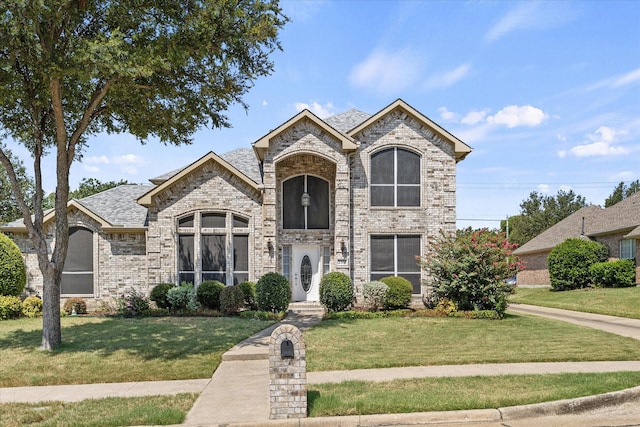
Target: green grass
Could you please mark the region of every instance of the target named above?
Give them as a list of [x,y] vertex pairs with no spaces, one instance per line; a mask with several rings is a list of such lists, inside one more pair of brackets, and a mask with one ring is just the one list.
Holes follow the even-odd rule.
[[220,362],[223,353],[241,340],[269,326],[274,322],[228,318],[188,317],[176,318],[172,317],[133,319],[97,317],[65,317],[61,319],[63,344],[53,352],[43,352],[38,349],[42,336],[40,319],[20,319],[0,322],[0,387],[27,386],[186,379],[211,377]]
[[181,394],[173,396],[154,396],[131,398],[118,398],[92,399],[76,402],[15,403],[0,405],[0,427],[18,427],[27,425],[35,427],[62,427],[71,426],[101,427],[139,425],[160,425],[179,424],[183,422],[187,413],[197,398],[197,394]]
[[419,412],[495,408],[535,403],[586,396],[624,389],[640,385],[640,372],[619,372],[617,373],[595,374],[512,375],[489,377],[455,377],[402,380],[380,383],[354,381],[337,384],[322,384],[310,386],[308,393],[309,413],[312,417],[344,415],[354,415]]
[[598,288],[556,292],[546,288],[518,288],[515,294],[510,297],[510,302],[535,305],[600,314],[631,318],[640,319],[640,287],[631,287],[629,288]]
[[348,370],[354,369],[459,364],[522,362],[586,361],[613,360],[640,360],[640,341],[588,328],[548,319],[522,315],[508,315],[501,321],[448,318],[403,318],[340,320],[323,321],[305,333],[307,352],[307,367],[309,371]]

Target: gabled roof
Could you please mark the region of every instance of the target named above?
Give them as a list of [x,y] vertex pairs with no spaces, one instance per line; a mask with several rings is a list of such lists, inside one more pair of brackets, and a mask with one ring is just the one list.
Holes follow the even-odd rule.
[[153,197],[165,189],[171,186],[183,178],[190,173],[196,170],[208,162],[213,162],[218,164],[236,176],[242,181],[252,188],[259,191],[261,187],[258,183],[253,180],[233,166],[228,162],[213,152],[210,152],[190,165],[178,171],[178,172],[138,198],[138,203],[143,206],[147,207],[151,205]]
[[584,217],[584,237],[594,237],[617,233],[624,233],[623,238],[640,238],[640,192],[638,192],[610,207],[604,209],[598,206],[588,206],[581,209],[549,228],[513,252],[517,255],[547,251],[569,238],[579,238],[582,234]]
[[398,99],[377,113],[371,116],[349,131],[348,135],[353,136],[361,132],[373,124],[381,118],[395,110],[400,109],[414,118],[454,145],[456,162],[463,160],[472,150],[472,148],[424,115],[412,107],[402,100]]
[[324,119],[324,121],[335,129],[343,133],[346,133],[357,126],[364,121],[368,119],[371,115],[363,112],[356,109],[352,109],[345,112]]
[[337,130],[308,110],[305,109],[290,119],[255,142],[254,141],[253,147],[259,159],[264,161],[264,154],[269,149],[271,140],[295,125],[307,119],[312,122],[337,140],[341,142],[343,150],[348,151],[356,150],[358,146],[352,137],[342,133]]

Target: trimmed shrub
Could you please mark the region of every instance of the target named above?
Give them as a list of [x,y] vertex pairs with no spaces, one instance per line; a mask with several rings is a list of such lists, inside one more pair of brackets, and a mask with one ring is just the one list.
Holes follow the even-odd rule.
[[36,296],[30,296],[25,299],[22,303],[22,314],[27,317],[32,318],[38,317],[42,315],[42,311],[43,305],[42,299]]
[[171,306],[170,305],[167,299],[167,294],[170,289],[174,287],[174,284],[168,283],[162,283],[155,286],[152,290],[150,294],[150,300],[154,302],[158,308],[167,309]]
[[339,272],[331,272],[322,277],[319,287],[320,301],[327,309],[327,310],[332,312],[339,311],[345,311],[352,305],[354,296],[353,287],[351,280],[345,273]]
[[403,309],[408,307],[411,302],[412,294],[412,284],[406,279],[399,276],[389,276],[381,279],[380,281],[388,286],[383,303],[384,308],[387,310]]
[[220,310],[220,295],[221,291],[225,288],[225,285],[218,281],[214,280],[208,280],[202,282],[198,287],[196,293],[198,302],[206,308],[213,310]]
[[278,273],[270,272],[262,276],[258,281],[256,285],[256,298],[259,310],[264,311],[269,311],[275,313],[286,310],[291,300],[291,290],[289,282],[286,277]]
[[66,314],[70,315],[74,313],[77,314],[87,314],[87,307],[86,302],[83,298],[73,297],[75,298],[70,298],[65,301],[63,305],[63,309]]
[[589,272],[589,268],[592,264],[607,261],[608,249],[604,244],[589,240],[577,238],[571,238],[555,246],[550,253],[547,260],[550,277],[551,285],[553,289],[558,291],[576,289],[588,287],[591,283],[591,277]]
[[628,287],[635,286],[636,276],[635,265],[634,261],[628,259],[611,261],[592,264],[589,268],[589,273],[591,277],[592,284],[598,287],[611,288]]
[[12,319],[16,318],[20,316],[22,311],[22,302],[18,296],[4,296],[0,295],[0,320],[5,320]]
[[249,281],[245,281],[238,285],[243,292],[244,300],[244,306],[249,310],[257,310],[256,293],[256,283]]
[[244,303],[244,294],[239,286],[235,285],[233,286],[225,287],[220,293],[220,310],[225,314],[230,315],[237,314],[239,310],[243,307]]
[[174,287],[167,292],[167,299],[169,302],[171,311],[176,314],[183,314],[195,311],[199,309],[199,305],[196,296],[196,292],[191,283],[184,283],[180,286]]
[[378,311],[382,309],[384,305],[384,301],[386,293],[388,289],[387,285],[379,281],[372,281],[364,284],[363,288],[363,292],[364,304],[365,308],[370,311]]
[[151,310],[149,299],[143,294],[137,292],[134,288],[129,292],[116,300],[118,314],[127,317],[143,317],[148,315]]
[[0,295],[19,296],[24,290],[26,283],[26,269],[23,257],[17,245],[7,236],[0,232]]

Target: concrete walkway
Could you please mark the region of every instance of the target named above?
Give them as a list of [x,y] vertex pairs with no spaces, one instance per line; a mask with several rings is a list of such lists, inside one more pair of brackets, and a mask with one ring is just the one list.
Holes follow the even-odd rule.
[[[256,426],[262,425],[311,426],[437,425],[442,422],[451,425],[501,426],[508,419],[511,426],[534,425],[523,420],[536,418],[536,425],[560,425],[546,424],[540,417],[567,415],[577,410],[597,408],[597,416],[605,416],[607,408],[630,408],[620,413],[628,424],[628,419],[640,421],[640,387],[600,396],[512,408],[485,410],[347,417],[315,418],[285,422],[268,421],[269,407],[268,384],[268,361],[267,357],[269,337],[276,324],[238,344],[223,355],[222,362],[211,379],[64,386],[0,388],[0,402],[34,402],[50,400],[74,401],[90,398],[100,398],[112,396],[135,396],[171,394],[186,392],[201,393],[188,415],[184,425],[197,426],[233,425]],[[418,378],[422,377],[519,374],[539,374],[569,372],[595,372],[640,371],[640,362],[624,362],[532,363],[417,367],[321,372],[308,372],[307,377],[308,385],[349,380],[376,381],[387,381],[400,378]],[[509,311],[551,317],[640,339],[640,321],[522,305],[512,305]],[[304,330],[320,321],[323,313],[313,306],[295,305],[285,321]],[[580,417],[572,421],[567,418],[566,425],[586,425]]]

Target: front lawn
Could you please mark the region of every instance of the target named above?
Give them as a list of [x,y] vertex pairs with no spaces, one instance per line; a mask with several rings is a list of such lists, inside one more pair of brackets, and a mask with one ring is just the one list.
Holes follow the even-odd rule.
[[41,319],[21,319],[0,321],[0,387],[28,386],[187,379],[211,377],[220,362],[223,353],[237,343],[272,324],[273,322],[224,317],[184,317],[180,318],[172,317],[132,319],[97,317],[62,317],[62,345],[52,353],[38,350],[41,340]]
[[640,360],[640,341],[564,322],[524,315],[508,315],[502,320],[473,320],[457,318],[396,318],[340,320],[326,320],[305,332],[307,351],[307,367],[309,371],[343,370],[411,366],[521,362],[595,361],[608,360]]
[[594,288],[566,291],[553,291],[549,288],[517,288],[516,293],[510,296],[510,302],[534,305],[600,314],[631,318],[640,319],[640,287],[631,287],[627,288]]

